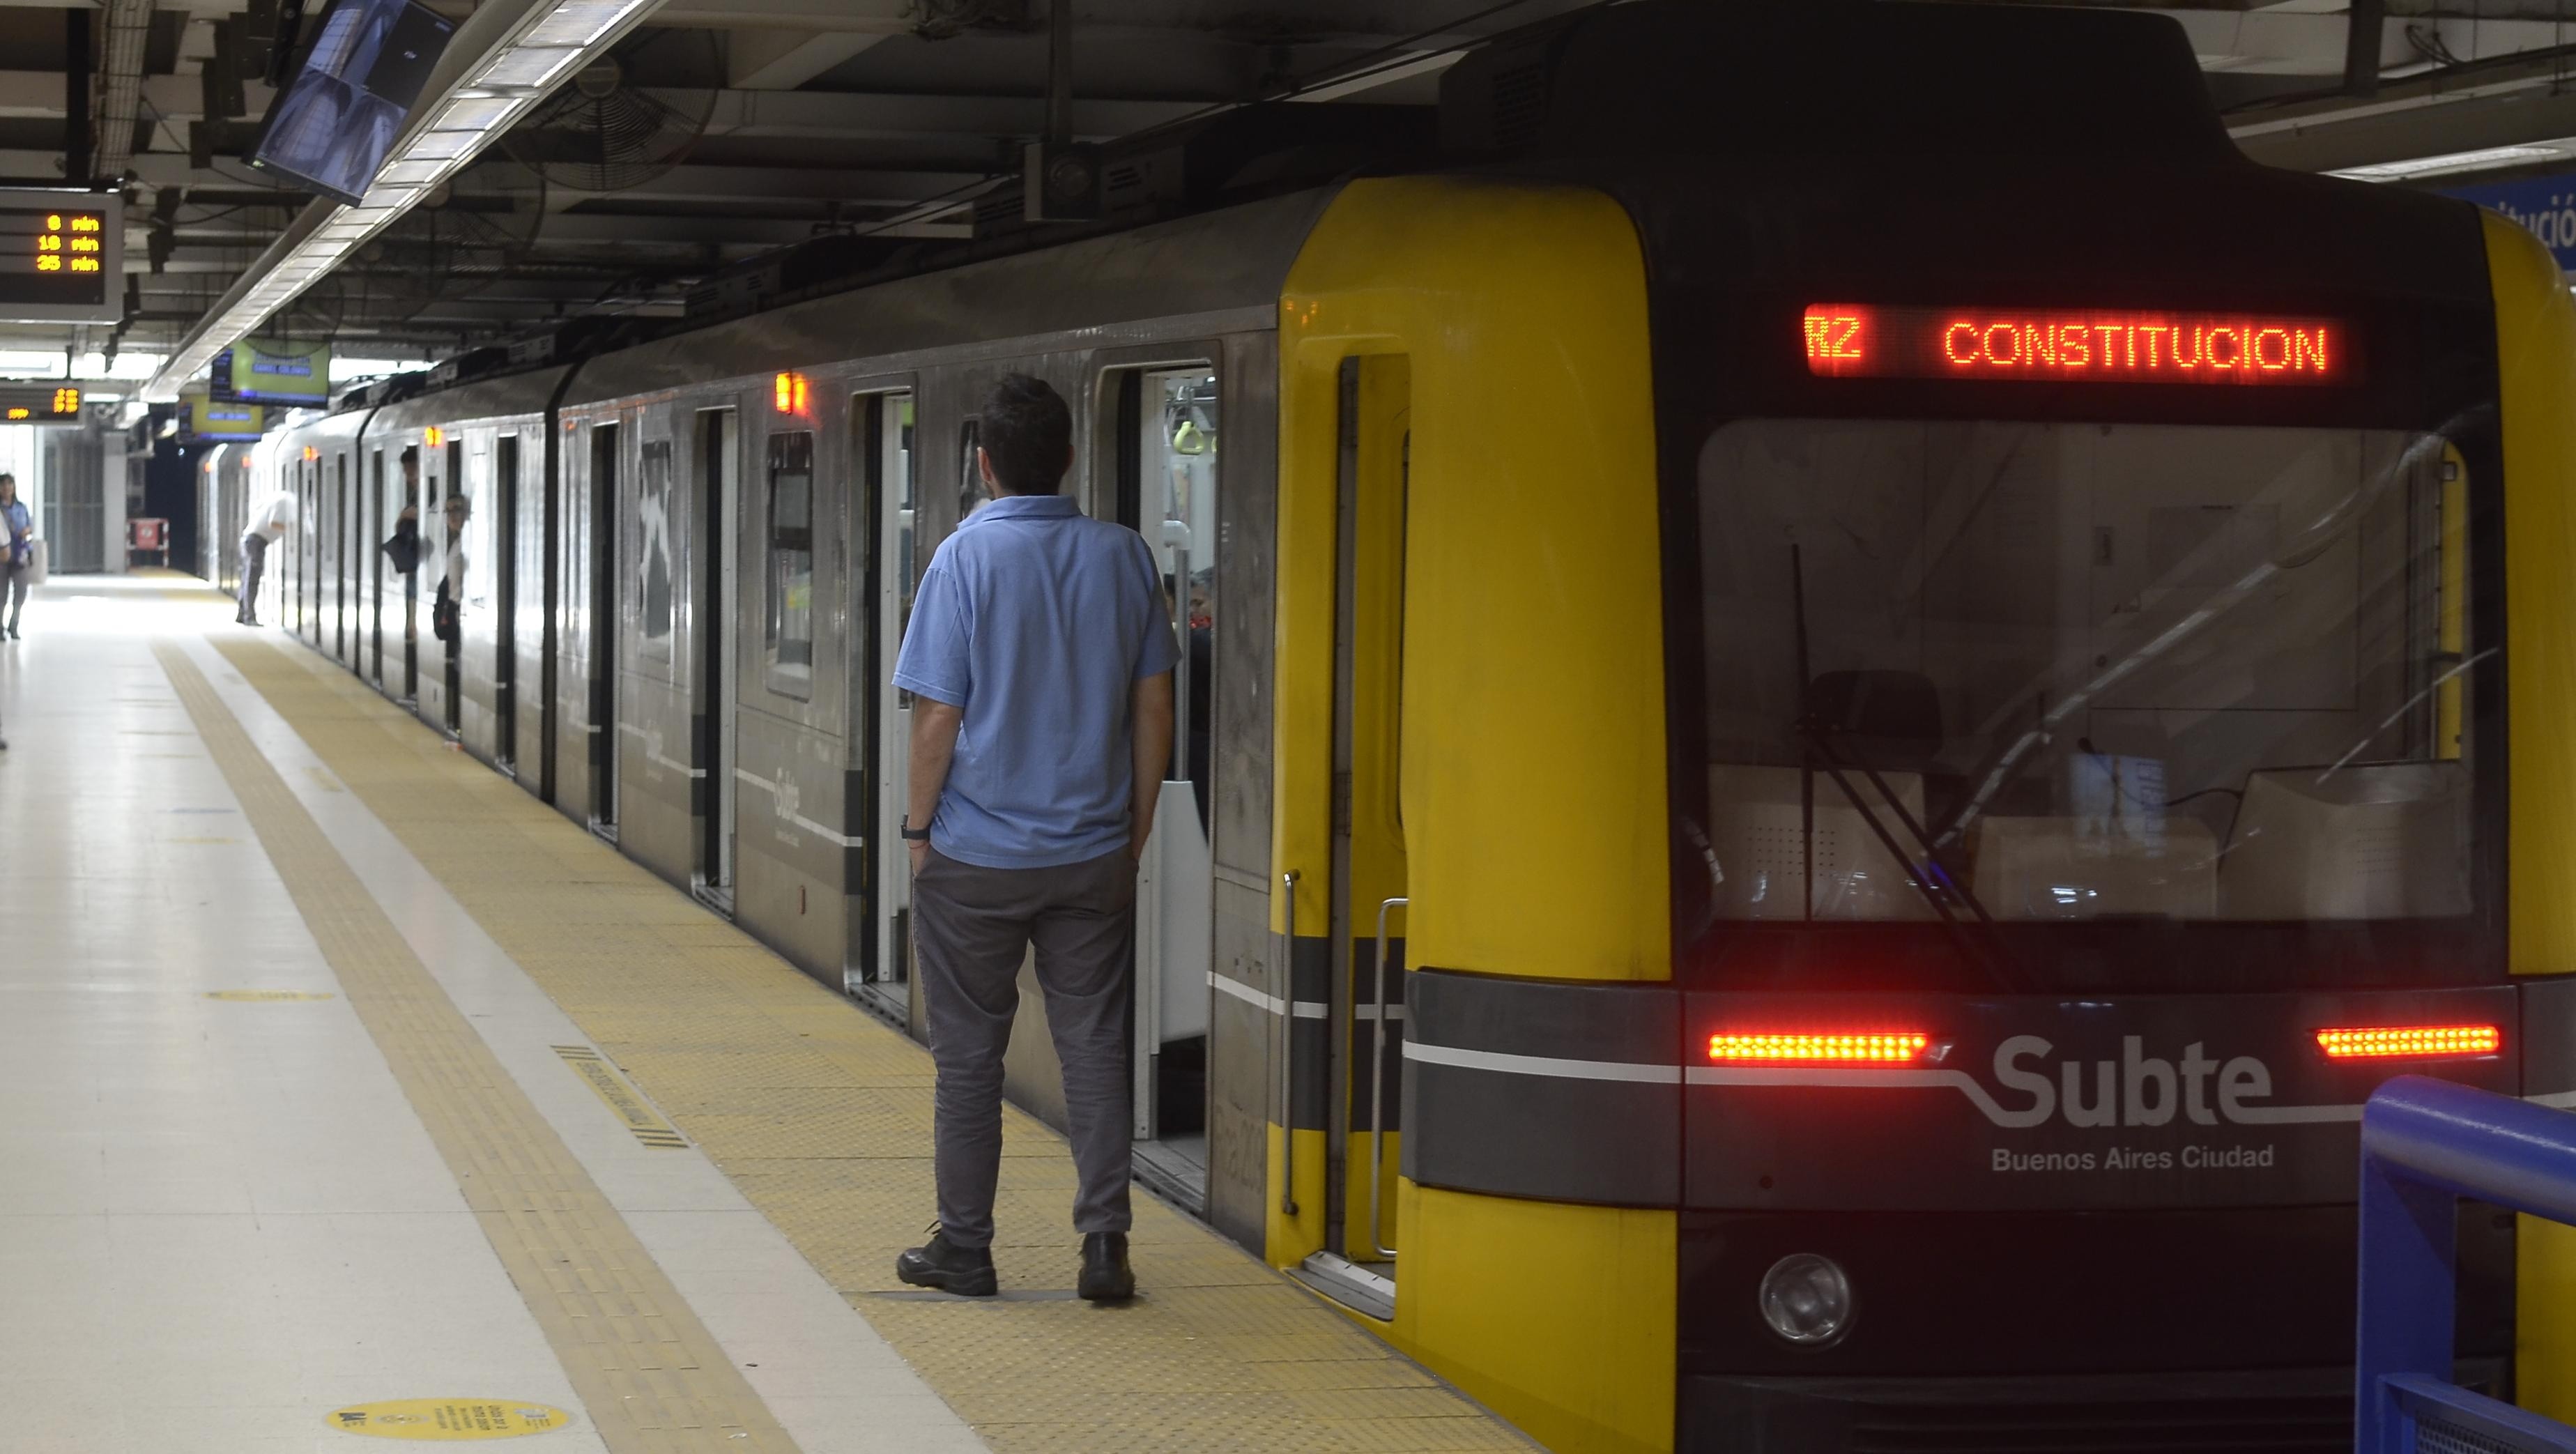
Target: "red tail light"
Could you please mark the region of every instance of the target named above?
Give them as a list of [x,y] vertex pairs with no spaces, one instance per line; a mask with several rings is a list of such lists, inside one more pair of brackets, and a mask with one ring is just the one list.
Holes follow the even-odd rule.
[[1718,1062],[1772,1064],[1847,1064],[1902,1065],[1917,1062],[1929,1045],[1928,1035],[1918,1031],[1826,1032],[1721,1032],[1711,1036],[1708,1058]]
[[2416,1026],[2320,1029],[2314,1033],[2319,1047],[2329,1059],[2419,1059],[2459,1056],[2483,1056],[2497,1054],[2501,1047],[2501,1027],[2491,1025]]

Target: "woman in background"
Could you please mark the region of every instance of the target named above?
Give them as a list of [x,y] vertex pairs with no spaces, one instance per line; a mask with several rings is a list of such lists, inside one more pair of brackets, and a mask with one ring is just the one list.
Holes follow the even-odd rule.
[[19,619],[29,591],[29,577],[32,572],[32,518],[26,505],[18,499],[14,475],[0,472],[0,603],[8,607],[8,616],[0,635],[12,640],[20,638]]

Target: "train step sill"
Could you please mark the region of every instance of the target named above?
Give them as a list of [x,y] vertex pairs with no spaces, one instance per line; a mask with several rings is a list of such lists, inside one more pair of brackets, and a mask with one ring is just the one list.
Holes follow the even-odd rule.
[[1298,1280],[1328,1298],[1366,1316],[1383,1321],[1393,1320],[1396,1283],[1393,1279],[1331,1252],[1316,1252],[1290,1271]]

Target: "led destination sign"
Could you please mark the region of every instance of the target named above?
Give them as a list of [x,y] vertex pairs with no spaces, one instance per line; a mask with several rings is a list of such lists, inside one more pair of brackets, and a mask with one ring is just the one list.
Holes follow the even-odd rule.
[[2007,309],[1815,304],[1803,312],[1803,335],[1809,371],[1817,376],[2227,385],[2334,385],[2351,383],[2357,371],[2349,326],[2339,321],[2305,317],[2114,310]]

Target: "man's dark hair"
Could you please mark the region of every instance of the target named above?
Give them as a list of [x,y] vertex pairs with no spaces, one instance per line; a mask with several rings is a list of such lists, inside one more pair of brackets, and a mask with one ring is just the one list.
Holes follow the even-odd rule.
[[1045,495],[1056,493],[1069,466],[1073,421],[1067,402],[1047,383],[1030,375],[1014,373],[999,379],[987,397],[980,418],[978,444],[987,454],[997,483],[1012,494]]

